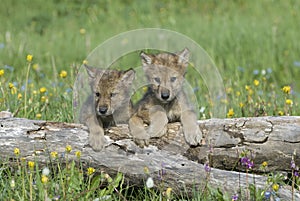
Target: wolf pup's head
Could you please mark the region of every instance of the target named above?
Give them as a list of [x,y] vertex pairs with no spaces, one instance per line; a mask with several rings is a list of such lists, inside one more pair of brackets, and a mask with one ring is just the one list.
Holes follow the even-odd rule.
[[178,92],[182,90],[184,79],[189,60],[189,50],[186,48],[181,51],[177,53],[169,53],[151,54],[147,54],[143,52],[140,54],[144,71],[150,85],[150,89],[155,93],[157,99],[164,103],[170,102],[177,96]]
[[130,100],[130,91],[135,75],[135,71],[132,69],[125,71],[112,70],[102,69],[86,66],[85,66],[88,74],[91,88],[94,96],[95,109],[97,116],[104,116],[113,115],[114,112],[122,107],[128,107]]

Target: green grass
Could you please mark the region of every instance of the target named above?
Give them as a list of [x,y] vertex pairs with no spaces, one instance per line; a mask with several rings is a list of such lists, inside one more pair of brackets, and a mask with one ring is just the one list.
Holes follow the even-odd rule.
[[[280,173],[267,173],[268,166],[266,162],[260,165],[261,171],[265,172],[265,175],[268,179],[264,188],[257,188],[252,184],[248,184],[249,195],[245,194],[244,188],[242,193],[230,194],[210,185],[210,167],[205,164],[206,178],[203,182],[203,186],[195,187],[189,192],[186,191],[178,192],[167,186],[164,178],[168,171],[163,168],[159,171],[160,179],[154,178],[155,184],[149,172],[148,166],[144,168],[144,184],[138,186],[132,185],[122,173],[118,173],[112,176],[100,169],[95,169],[89,166],[86,161],[81,161],[81,152],[77,150],[72,150],[71,146],[67,145],[64,152],[48,151],[48,160],[41,162],[37,162],[39,157],[38,153],[29,159],[23,157],[22,149],[14,148],[14,159],[4,158],[0,158],[0,187],[2,190],[0,194],[1,199],[6,200],[91,200],[143,200],[160,201],[179,200],[208,201],[212,200],[225,201],[232,201],[235,196],[240,200],[247,200],[264,201],[270,199],[265,199],[269,193],[273,199],[277,197],[278,188],[288,185],[293,188],[293,192],[300,189],[300,177],[295,175],[287,179]],[[251,167],[253,164],[250,151],[245,151],[237,157],[237,165],[243,165],[247,174],[251,174]],[[291,171],[297,171],[292,168]]]
[[[212,58],[220,72],[228,93],[228,99],[224,101],[228,108],[233,108],[236,117],[245,116],[257,116],[257,110],[263,109],[263,115],[299,115],[300,85],[297,81],[300,73],[299,54],[300,43],[298,39],[300,17],[298,12],[300,5],[299,1],[229,1],[225,2],[211,1],[182,1],[178,2],[160,1],[155,2],[145,1],[72,1],[50,1],[43,3],[23,0],[16,3],[9,1],[4,1],[0,7],[2,23],[0,30],[0,41],[1,45],[0,54],[0,68],[6,72],[0,77],[1,89],[0,110],[9,110],[20,117],[36,118],[36,114],[42,114],[41,119],[72,122],[73,118],[72,103],[72,89],[76,74],[83,61],[93,49],[110,37],[128,30],[147,27],[155,27],[173,30],[186,35],[194,40],[204,48]],[[206,118],[210,117],[209,97],[205,85],[197,78],[190,81],[195,87],[201,88],[197,93],[200,106],[206,107]],[[27,54],[32,54],[34,58],[29,74],[29,87],[26,114],[24,106],[24,88],[26,84]],[[280,89],[287,85],[292,86],[292,93],[288,97],[293,100],[293,105],[289,110],[285,103],[285,96]],[[47,104],[39,101],[41,94],[31,95],[34,90],[38,92],[40,87],[46,87],[48,91],[44,94],[48,100]],[[14,83],[19,91],[13,96],[8,88],[9,82]],[[250,85],[254,92],[253,99],[249,101],[245,85]],[[65,70],[69,73],[65,79],[60,79],[59,74],[61,70]],[[254,78],[261,82],[258,87],[253,87]],[[15,97],[19,93],[23,94],[23,98],[19,100]],[[244,105],[243,111],[239,108],[240,102]],[[124,68],[132,67],[130,61]],[[263,70],[267,72],[266,76],[261,74]],[[38,69],[34,70],[33,65],[38,65]],[[85,30],[84,34],[80,33],[81,28]]]
[[[191,38],[205,49],[217,66],[223,79],[227,95],[222,101],[228,108],[227,116],[231,117],[276,115],[299,115],[300,85],[299,79],[300,73],[300,42],[299,38],[300,28],[300,1],[279,1],[264,0],[244,1],[240,0],[220,1],[193,0],[189,1],[141,1],[137,0],[115,1],[106,0],[100,1],[92,0],[80,1],[54,0],[50,1],[24,0],[16,1],[4,0],[0,6],[0,110],[9,110],[17,117],[38,118],[47,120],[73,122],[72,91],[76,75],[83,61],[93,49],[106,40],[120,33],[139,28],[154,27],[168,29],[181,33]],[[206,107],[202,115],[200,112],[200,118],[209,118],[211,111],[210,97],[205,85],[201,79],[193,78],[190,70],[188,79],[194,87],[198,89],[196,93],[200,107]],[[30,183],[28,174],[23,170],[23,175],[19,176],[14,170],[5,172],[6,178],[0,177],[1,186],[6,186],[5,196],[11,198],[15,195],[23,196],[25,192],[21,190],[17,193],[8,187],[11,179],[15,178],[17,185],[26,183],[26,193]],[[116,65],[127,68],[140,64],[138,58],[134,59],[136,52],[119,59]],[[164,189],[160,192],[151,194],[141,192],[141,196],[156,199],[163,195]],[[39,180],[40,170],[38,166],[34,172],[35,179]],[[283,86],[291,86],[291,93],[283,93]],[[38,188],[42,194],[37,196],[43,196],[45,186],[38,184]],[[82,184],[80,192],[85,192],[90,186]],[[33,55],[33,62],[26,61],[26,55]],[[62,69],[68,73],[64,79],[60,75]],[[211,190],[208,199],[219,194]],[[93,193],[94,197],[100,196],[101,190]],[[83,183],[89,181],[81,175],[80,179]],[[7,169],[7,164],[2,162],[3,169]],[[81,170],[79,165],[76,170],[78,175]],[[113,194],[117,191],[111,190],[108,194]],[[56,181],[65,181],[52,177]],[[55,187],[46,187],[49,191]],[[47,91],[39,90],[44,87]],[[123,194],[118,198],[122,200]]]

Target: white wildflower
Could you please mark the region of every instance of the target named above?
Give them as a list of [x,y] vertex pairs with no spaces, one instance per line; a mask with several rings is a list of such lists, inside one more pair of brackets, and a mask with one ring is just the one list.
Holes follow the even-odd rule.
[[15,181],[16,180],[12,179],[10,185],[13,190],[15,187]]
[[50,172],[49,168],[47,167],[45,167],[42,171],[42,175],[48,176]]
[[150,177],[149,177],[146,182],[147,189],[148,187],[149,189],[153,187],[154,187],[154,182],[152,178]]

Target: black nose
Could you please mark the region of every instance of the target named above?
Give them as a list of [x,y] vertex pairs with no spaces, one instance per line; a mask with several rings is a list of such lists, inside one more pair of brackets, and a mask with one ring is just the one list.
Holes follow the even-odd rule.
[[107,112],[108,108],[107,106],[101,106],[100,108],[99,106],[99,111],[101,114],[105,114]]
[[171,95],[167,92],[162,92],[161,94],[161,98],[165,100],[167,100],[170,96]]

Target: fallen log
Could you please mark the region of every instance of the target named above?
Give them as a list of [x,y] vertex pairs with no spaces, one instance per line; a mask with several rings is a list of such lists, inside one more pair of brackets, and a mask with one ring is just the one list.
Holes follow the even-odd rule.
[[[290,165],[293,153],[299,151],[300,145],[300,117],[258,117],[254,118],[218,119],[200,120],[199,125],[203,133],[202,146],[190,147],[185,143],[180,124],[174,123],[168,125],[167,134],[160,139],[151,139],[149,147],[143,148],[136,146],[129,134],[127,124],[105,130],[108,142],[102,152],[94,152],[88,145],[88,132],[86,127],[80,124],[52,122],[14,118],[0,119],[0,156],[14,158],[13,150],[17,147],[22,150],[22,157],[30,159],[34,158],[42,163],[49,159],[49,152],[54,151],[64,154],[66,145],[71,145],[74,150],[78,150],[82,152],[81,160],[85,163],[111,174],[121,172],[133,183],[139,185],[143,184],[147,177],[151,176],[156,184],[163,180],[166,187],[172,187],[176,192],[185,190],[190,192],[195,188],[203,188],[206,183],[214,187],[218,187],[225,192],[232,193],[240,192],[241,189],[245,190],[248,185],[254,182],[257,188],[265,187],[267,177],[257,174],[261,173],[260,165],[263,161],[267,161],[269,165],[264,171],[291,172]],[[239,164],[239,154],[246,150],[250,151],[254,166],[250,173],[245,173],[245,168]],[[280,197],[286,200],[291,200],[292,193],[289,188],[282,187],[279,192]],[[300,158],[297,154],[294,159],[296,164],[300,164]],[[294,197],[300,199],[300,192],[294,192]],[[207,162],[211,168],[208,173],[205,168]],[[149,174],[145,174],[144,170],[146,166],[149,170]],[[69,156],[75,159],[75,154]]]

